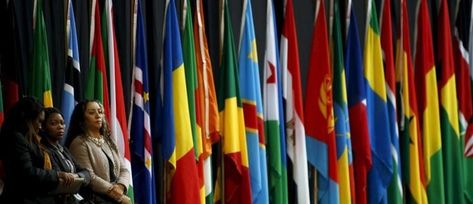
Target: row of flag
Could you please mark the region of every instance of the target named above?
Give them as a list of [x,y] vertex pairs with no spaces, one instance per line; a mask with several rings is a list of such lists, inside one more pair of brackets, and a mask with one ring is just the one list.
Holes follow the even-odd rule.
[[[166,0],[163,33],[163,54],[156,102],[151,103],[147,42],[142,0],[135,0],[136,17],[134,24],[134,56],[132,106],[127,122],[119,57],[115,35],[114,8],[112,0],[92,0],[90,20],[90,66],[85,87],[80,84],[80,60],[74,11],[71,0],[67,3],[67,62],[61,108],[67,124],[75,104],[84,90],[85,99],[96,99],[102,103],[116,143],[134,178],[127,193],[135,203],[155,203],[159,201],[174,203],[322,203],[473,203],[473,197],[473,143],[472,64],[473,57],[472,20],[473,6],[471,0],[461,0],[452,35],[447,0],[441,0],[432,24],[427,0],[419,0],[416,17],[414,46],[411,45],[407,0],[384,0],[378,16],[375,1],[368,0],[364,45],[362,49],[355,10],[349,0],[344,14],[339,0],[331,0],[329,21],[324,0],[316,1],[305,99],[302,95],[298,42],[292,0],[286,0],[281,35],[278,34],[272,0],[266,0],[266,25],[263,74],[259,68],[251,0],[244,0],[238,48],[234,39],[227,0],[221,0],[220,53],[218,63],[210,60],[206,34],[202,0],[183,0],[179,18],[175,0]],[[46,107],[53,107],[46,32],[43,13],[43,0],[37,0],[35,10],[33,64],[29,94],[41,100]],[[394,3],[400,5],[397,18],[393,8]],[[214,78],[212,63],[219,64]],[[212,148],[212,144],[220,144],[219,152]],[[435,44],[431,24],[436,29]],[[164,161],[158,166],[158,153]],[[156,114],[157,121],[151,121],[151,114]],[[158,179],[157,172],[163,172],[163,178]],[[151,112],[150,106],[155,106],[156,113]],[[211,161],[218,157],[217,166]]]

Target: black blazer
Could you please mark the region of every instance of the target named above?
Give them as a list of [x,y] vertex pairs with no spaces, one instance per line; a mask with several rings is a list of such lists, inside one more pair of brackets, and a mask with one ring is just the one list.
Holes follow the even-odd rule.
[[[41,142],[48,151],[51,157],[52,166],[54,170],[66,172],[71,172],[67,165],[65,160],[61,157],[61,154],[58,149],[51,144],[45,139],[42,139]],[[84,178],[86,186],[90,183],[90,174],[88,170],[80,166],[75,160],[68,149],[62,146],[61,147],[63,151],[63,153],[62,151],[63,156],[72,162],[74,166],[75,170],[76,171],[71,173],[75,173],[79,175],[79,177]]]
[[34,143],[30,144],[24,135],[18,132],[14,132],[9,134],[3,135],[1,147],[5,149],[2,156],[4,160],[6,176],[5,183],[5,187],[3,197],[0,202],[5,203],[55,203],[53,196],[48,195],[48,192],[56,188],[59,182],[56,170],[44,170],[44,157],[38,145]]

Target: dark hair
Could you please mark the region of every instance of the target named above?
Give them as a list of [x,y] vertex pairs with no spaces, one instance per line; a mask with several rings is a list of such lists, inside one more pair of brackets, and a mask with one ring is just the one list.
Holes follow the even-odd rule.
[[7,113],[3,124],[0,133],[0,137],[3,144],[8,143],[4,141],[13,133],[17,132],[25,136],[29,142],[35,141],[31,139],[37,134],[33,128],[32,124],[35,119],[43,112],[43,105],[38,102],[37,100],[32,97],[25,97],[17,101],[13,106]]
[[58,114],[62,116],[64,119],[64,117],[60,110],[56,108],[52,107],[48,107],[50,108],[45,108],[44,111],[45,115],[44,119],[42,123],[42,131],[41,136],[45,137],[43,136],[50,135],[44,129],[45,126],[46,128],[48,118],[52,116],[54,114]]
[[[98,104],[102,108],[104,107],[103,106],[99,101],[95,100],[86,100],[79,102],[75,107],[71,116],[70,123],[68,130],[66,139],[65,144],[66,147],[69,147],[73,140],[79,136],[85,136],[85,132],[84,125],[85,119],[84,117],[86,110],[88,104],[94,102]],[[103,124],[100,130],[100,134],[102,134],[103,135],[105,140],[111,145],[112,149],[118,150],[114,142],[111,140],[110,135],[110,131],[107,123],[105,118],[103,118]]]

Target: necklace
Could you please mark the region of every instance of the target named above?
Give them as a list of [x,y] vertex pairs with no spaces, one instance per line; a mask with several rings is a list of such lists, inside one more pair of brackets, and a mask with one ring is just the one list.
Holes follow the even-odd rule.
[[93,142],[94,143],[98,146],[101,147],[104,143],[105,141],[101,135],[99,138],[98,138],[90,136],[87,136],[87,138],[88,140]]

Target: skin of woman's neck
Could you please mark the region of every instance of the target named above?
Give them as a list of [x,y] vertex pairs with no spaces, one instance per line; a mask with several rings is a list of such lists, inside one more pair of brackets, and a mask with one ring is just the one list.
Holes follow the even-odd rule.
[[99,138],[101,134],[100,135],[100,130],[98,129],[94,130],[96,129],[90,129],[86,131],[87,134],[93,137],[95,137]]
[[60,144],[59,143],[59,140],[51,138],[48,136],[46,136],[47,141],[51,144],[56,145]]

